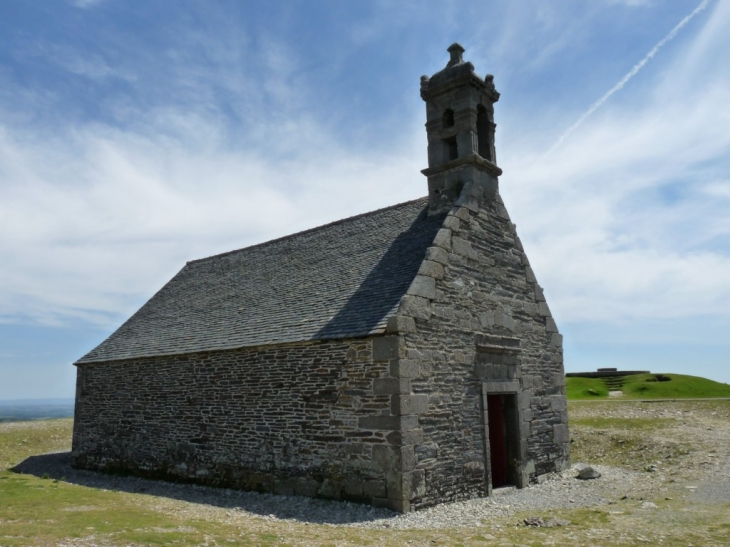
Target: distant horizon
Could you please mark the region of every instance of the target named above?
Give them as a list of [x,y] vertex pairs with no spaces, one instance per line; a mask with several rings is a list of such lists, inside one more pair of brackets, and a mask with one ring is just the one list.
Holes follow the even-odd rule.
[[17,405],[37,404],[54,405],[62,405],[71,403],[75,403],[75,397],[67,397],[65,398],[39,398],[35,399],[31,398],[17,399],[0,399],[0,406],[6,405],[8,406],[12,404]]
[[[45,405],[64,405],[75,404],[75,395],[70,397],[40,398],[6,399],[0,399],[0,407],[13,405],[22,406]],[[648,369],[649,374],[677,374],[704,378],[722,384],[729,385],[730,383],[722,380],[717,380],[698,374],[691,374],[684,372],[661,370],[654,370]],[[564,373],[569,374],[579,372],[594,372],[601,368],[607,368],[605,367],[588,368],[571,370],[565,370]],[[622,368],[618,367],[618,372],[628,372],[634,370],[647,370],[647,369],[636,369]]]

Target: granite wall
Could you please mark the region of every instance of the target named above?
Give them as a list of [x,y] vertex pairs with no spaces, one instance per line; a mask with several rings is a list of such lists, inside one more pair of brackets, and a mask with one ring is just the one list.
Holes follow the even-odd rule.
[[488,401],[500,395],[513,406],[505,409],[509,440],[510,482],[524,487],[542,474],[563,469],[570,463],[561,337],[497,190],[496,177],[493,181],[467,182],[428,251],[419,271],[383,336],[352,340],[316,341],[225,351],[79,365],[73,455],[77,467],[255,490],[360,501],[405,512],[449,501],[488,495],[492,489],[489,452]]
[[373,465],[373,447],[387,442],[379,415],[390,410],[389,394],[374,395],[373,381],[386,373],[387,362],[373,362],[371,339],[339,341],[299,343],[278,346],[80,365],[77,372],[77,397],[73,442],[73,460],[76,467],[286,494],[295,494],[370,502],[375,498],[387,498],[384,472]]
[[467,183],[456,206],[451,209],[407,295],[402,300],[398,314],[388,326],[398,350],[390,371],[407,381],[413,397],[426,398],[417,413],[417,425],[411,432],[411,449],[414,456],[409,468],[404,468],[402,499],[393,503],[394,508],[417,509],[442,502],[487,495],[491,491],[486,399],[492,394],[510,395],[514,406],[514,431],[509,431],[514,471],[511,483],[525,487],[540,474],[561,470],[569,465],[569,445],[561,337],[506,210],[496,190],[496,180],[491,184],[479,185]]

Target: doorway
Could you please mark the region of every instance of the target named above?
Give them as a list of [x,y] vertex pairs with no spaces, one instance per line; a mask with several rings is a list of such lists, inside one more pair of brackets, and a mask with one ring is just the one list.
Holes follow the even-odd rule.
[[517,397],[513,394],[487,394],[487,410],[489,445],[489,458],[492,488],[518,485],[518,472],[517,468],[518,456],[518,421]]

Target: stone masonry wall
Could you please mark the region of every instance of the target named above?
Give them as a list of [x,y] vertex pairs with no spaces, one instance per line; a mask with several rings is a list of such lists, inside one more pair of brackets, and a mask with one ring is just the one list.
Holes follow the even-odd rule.
[[524,486],[541,474],[565,468],[570,462],[562,355],[562,340],[496,188],[496,178],[483,184],[467,182],[434,240],[419,271],[395,315],[389,319],[386,335],[357,340],[317,341],[196,354],[79,365],[73,450],[75,466],[246,489],[368,502],[403,512],[453,500],[482,496],[490,493],[488,447],[485,423],[487,394],[514,393],[519,432],[517,460],[518,485]]
[[385,470],[373,463],[374,446],[384,445],[389,432],[384,429],[391,406],[387,385],[373,392],[374,379],[387,375],[388,361],[373,361],[373,341],[359,340],[300,343],[277,346],[80,365],[78,369],[76,410],[73,444],[74,465],[78,467],[255,490],[369,502],[388,497]]
[[526,485],[538,475],[565,468],[570,462],[562,353],[562,340],[500,196],[486,187],[472,187],[467,183],[458,202],[448,215],[410,289],[401,302],[398,316],[389,322],[389,333],[400,335],[398,358],[390,369],[407,382],[415,397],[427,397],[427,403],[419,409],[417,425],[411,433],[414,458],[410,468],[404,468],[404,483],[416,485],[402,494],[411,510],[447,501],[487,495],[489,490],[488,440],[485,436],[485,393],[481,390],[510,389],[518,393],[521,438],[519,460],[520,485]]

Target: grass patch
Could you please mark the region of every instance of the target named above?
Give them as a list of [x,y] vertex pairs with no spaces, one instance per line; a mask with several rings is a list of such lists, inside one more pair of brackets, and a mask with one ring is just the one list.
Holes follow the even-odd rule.
[[58,419],[54,420],[0,423],[0,469],[13,467],[29,456],[45,453],[67,451],[71,449],[71,440],[73,419]]
[[[280,524],[282,530],[267,530],[262,528],[276,526],[265,523],[260,519],[248,519],[248,527],[206,518],[205,514],[191,518],[190,513],[174,511],[175,501],[144,495],[97,489],[0,470],[0,545],[7,547],[34,545],[55,545],[76,540],[83,544],[128,546],[187,545],[288,545],[287,539],[303,536],[299,529],[305,526]],[[315,534],[319,527],[312,527]]]
[[[626,397],[637,398],[697,398],[730,397],[730,385],[717,382],[704,378],[686,375],[672,374],[642,374],[627,377],[623,390]],[[665,377],[669,381],[657,381],[657,376]]]
[[608,390],[605,385],[600,379],[594,378],[570,377],[566,379],[566,391],[568,400],[574,400],[599,399],[608,397]]
[[[625,377],[622,400],[655,399],[708,398],[730,397],[730,385],[695,376],[675,374],[640,374]],[[566,392],[569,400],[592,400],[608,399],[608,390],[601,378],[589,378],[571,377],[566,379]]]
[[196,544],[204,541],[207,523],[183,522],[179,518],[158,513],[140,506],[135,495],[94,489],[5,471],[0,473],[0,543],[5,547],[18,545],[39,544],[56,544],[61,539],[95,537],[109,539],[112,543],[153,545],[180,544]]
[[[601,509],[583,508],[528,512],[472,528],[429,530],[372,530],[271,520],[203,504],[198,505],[170,498],[93,488],[0,470],[0,544],[4,547],[27,545],[103,545],[108,546],[185,545],[324,545],[421,546],[444,545],[527,545],[531,547],[601,545],[635,545],[660,544],[665,547],[696,545],[724,545],[730,529],[730,506],[703,506],[701,511],[689,510],[678,496],[666,509],[661,499],[655,499],[662,509],[673,513],[644,512],[637,518],[641,501],[627,499]],[[570,406],[572,433],[576,439],[572,446],[574,461],[605,462],[640,469],[659,458],[667,462],[661,466],[681,465],[692,457],[684,444],[652,435],[652,429],[669,425],[672,420],[619,417],[618,411],[632,406],[655,409],[664,404],[603,405],[610,412],[599,417],[580,415],[596,405],[576,404]],[[72,420],[0,424],[0,462],[18,463],[29,456],[51,451],[69,450]],[[719,421],[730,417],[730,402],[720,401],[671,403],[670,408],[692,409]],[[559,517],[571,521],[571,525],[546,529],[526,527],[521,520],[525,516]],[[659,528],[651,519],[661,519],[661,537],[651,535]]]

